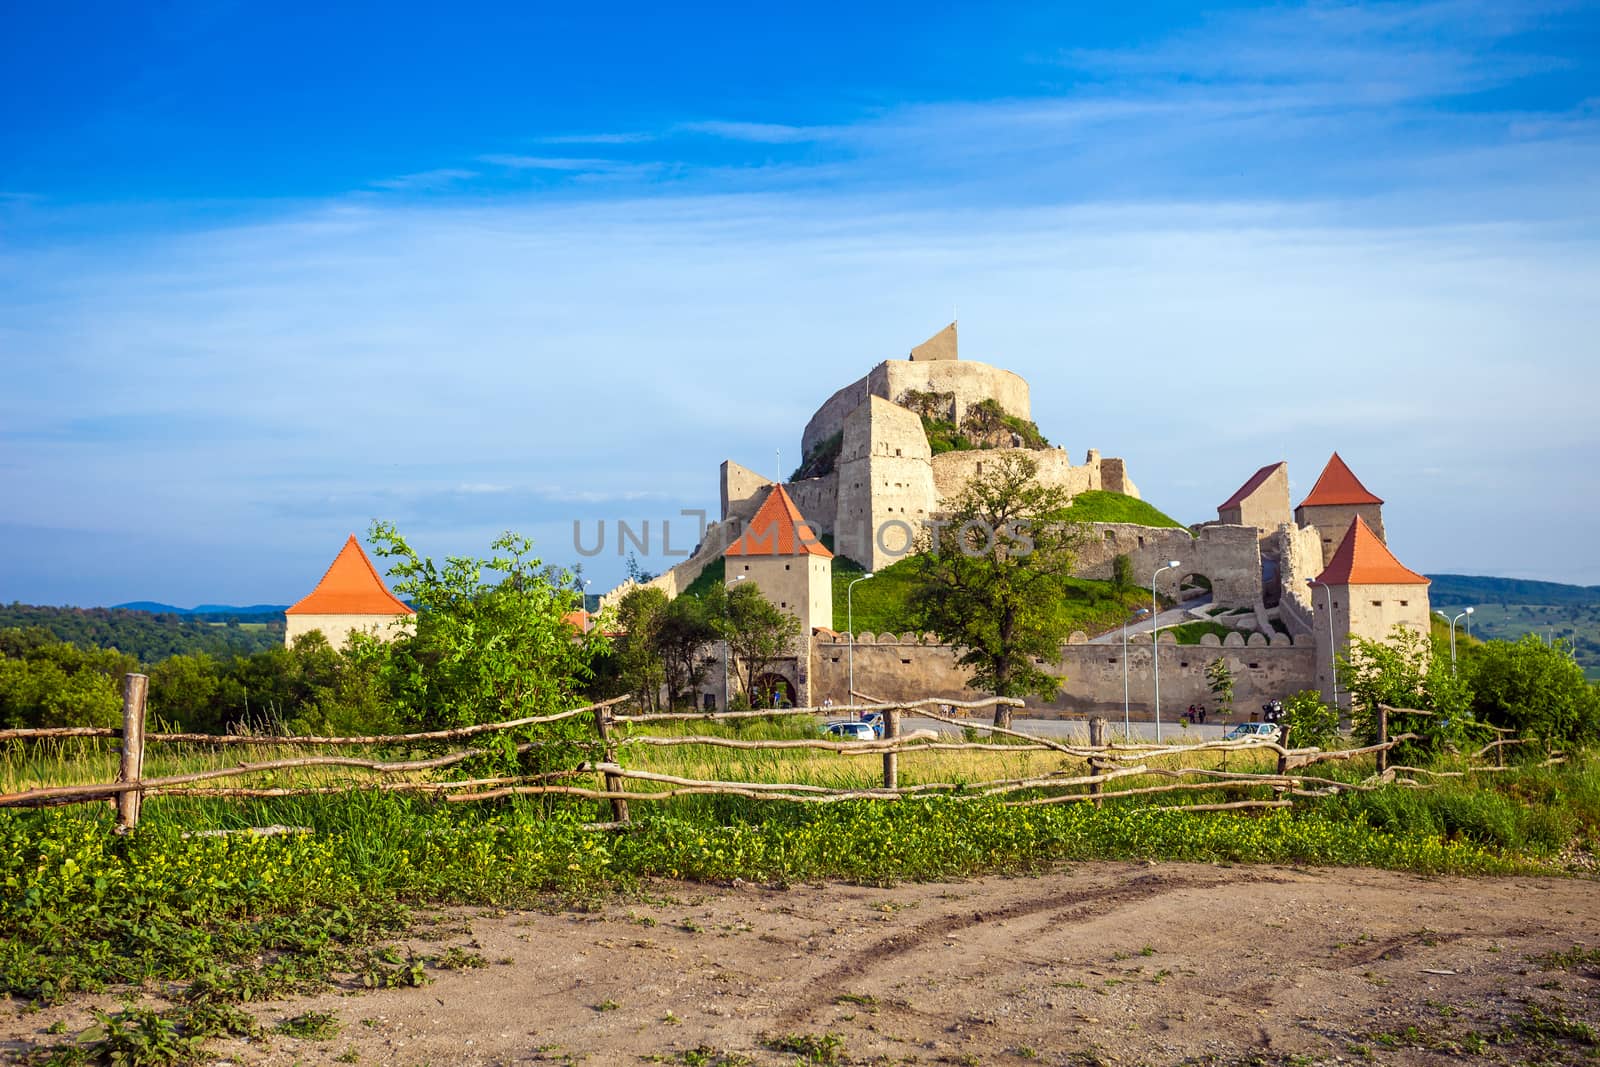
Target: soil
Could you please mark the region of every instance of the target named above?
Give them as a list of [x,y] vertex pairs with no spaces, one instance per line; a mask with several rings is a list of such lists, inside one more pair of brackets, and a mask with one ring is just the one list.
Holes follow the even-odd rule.
[[[461,911],[433,915],[401,949],[434,956],[456,945],[484,958],[481,968],[434,971],[425,988],[335,992],[250,1008],[267,1028],[306,1011],[336,1012],[343,1030],[322,1042],[273,1035],[267,1043],[219,1042],[212,1047],[228,1063],[505,1064],[539,1063],[1296,1064],[1335,1063],[1594,1062],[1600,1019],[1600,953],[1572,954],[1573,946],[1600,947],[1600,889],[1592,879],[1434,878],[1367,870],[1106,863],[1039,876],[891,887],[654,884],[635,898],[552,912]],[[59,1019],[73,1032],[90,1024],[87,1001],[34,1013],[0,1006],[0,1048],[53,1040],[45,1030]]]

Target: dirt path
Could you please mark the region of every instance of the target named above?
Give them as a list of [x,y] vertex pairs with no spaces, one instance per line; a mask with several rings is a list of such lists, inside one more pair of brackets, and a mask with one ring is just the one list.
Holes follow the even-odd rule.
[[[236,1063],[500,1064],[521,1063],[1050,1063],[1454,1063],[1474,1049],[1484,1062],[1577,1062],[1589,1051],[1582,1025],[1600,1026],[1600,962],[1550,968],[1545,954],[1600,945],[1600,886],[1589,880],[1424,878],[1376,871],[1094,863],[1051,876],[875,889],[825,884],[787,889],[659,884],[648,901],[609,903],[592,912],[467,914],[440,917],[435,940],[412,939],[419,954],[464,945],[488,961],[484,968],[442,973],[426,988],[304,998],[255,1009],[266,1026],[309,1010],[337,1012],[344,1032],[322,1043],[275,1036],[269,1045],[217,1045],[221,1058]],[[88,1025],[81,1006],[26,1015],[13,1007],[0,1016],[0,1037],[40,1040],[55,1019]]]

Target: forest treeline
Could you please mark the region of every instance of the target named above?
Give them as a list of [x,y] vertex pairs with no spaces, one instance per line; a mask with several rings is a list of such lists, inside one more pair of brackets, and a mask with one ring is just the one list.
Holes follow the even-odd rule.
[[112,608],[51,607],[14,603],[0,606],[0,629],[40,628],[58,640],[86,648],[114,649],[131,655],[149,665],[174,655],[202,653],[222,657],[251,654],[284,645],[284,620],[282,616],[195,616]]

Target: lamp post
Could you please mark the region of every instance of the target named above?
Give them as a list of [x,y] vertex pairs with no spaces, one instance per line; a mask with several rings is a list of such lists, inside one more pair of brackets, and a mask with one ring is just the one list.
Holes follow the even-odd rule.
[[1457,661],[1455,631],[1456,623],[1464,617],[1468,618],[1470,628],[1470,617],[1474,612],[1475,608],[1470,606],[1452,618],[1442,611],[1435,611],[1440,617],[1449,619],[1450,625],[1450,646],[1452,670],[1452,677],[1456,676],[1456,669]]
[[856,584],[874,577],[876,572],[866,572],[863,576],[850,582],[847,587],[847,629],[849,633],[849,675],[847,699],[847,704],[854,704],[855,699],[854,680],[854,659],[853,655],[854,647],[853,610],[853,589]]
[[[1131,729],[1129,709],[1129,675],[1127,633],[1127,621],[1125,617],[1122,628],[1122,651],[1124,670],[1124,699],[1125,741],[1131,740]],[[1148,615],[1148,609],[1140,608],[1133,614],[1134,619]]]
[[1152,577],[1152,606],[1151,610],[1152,632],[1152,650],[1154,689],[1154,716],[1156,731],[1156,742],[1160,742],[1162,738],[1159,699],[1159,625],[1157,625],[1159,613],[1156,589],[1156,579],[1163,570],[1177,569],[1182,564],[1177,560],[1169,560],[1154,571]]
[[[730,660],[728,642],[728,635],[724,633],[724,678],[723,711],[729,710],[730,696]],[[747,576],[742,574],[724,582],[725,590],[735,583],[745,580]],[[725,630],[728,620],[727,601],[724,597],[724,618]]]
[[[1332,610],[1331,587],[1326,584],[1315,579],[1307,579],[1307,584],[1314,587],[1320,585],[1324,588],[1328,609],[1329,644],[1330,656],[1330,670],[1332,701],[1334,708],[1338,708],[1338,697],[1337,676],[1335,660],[1334,622]],[[1313,592],[1313,612],[1315,606]]]

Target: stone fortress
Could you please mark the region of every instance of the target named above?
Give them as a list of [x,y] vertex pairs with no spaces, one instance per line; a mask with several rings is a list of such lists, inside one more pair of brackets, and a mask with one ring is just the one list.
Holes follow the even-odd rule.
[[[832,562],[836,553],[875,571],[906,556],[918,529],[1000,454],[1022,449],[1038,463],[1038,480],[1075,494],[1094,489],[1139,497],[1123,461],[1090,450],[1078,465],[1063,450],[1045,446],[1032,426],[1028,383],[1010,371],[960,358],[954,322],[900,360],[886,360],[828,398],[806,424],[802,437],[804,461],[795,478],[780,485],[730,460],[721,465],[721,513],[686,560],[649,582],[676,597],[711,563],[724,558],[729,580],[747,577],[800,622],[805,646],[777,668],[785,697],[798,703],[849,702],[850,636],[833,631]],[[1220,655],[1236,675],[1235,706],[1243,711],[1309,687],[1334,698],[1333,656],[1353,636],[1385,640],[1397,623],[1429,631],[1428,581],[1396,561],[1385,545],[1382,504],[1335,453],[1310,493],[1292,511],[1286,463],[1264,465],[1219,507],[1217,519],[1187,529],[1094,522],[1080,551],[1080,576],[1109,579],[1117,555],[1128,555],[1136,575],[1150,575],[1167,560],[1182,561],[1161,592],[1177,596],[1192,618],[1220,620],[1233,631],[1223,641],[1208,633],[1198,645],[1179,645],[1169,631],[1158,639],[1164,718],[1189,704],[1210,701],[1203,668]],[[1149,715],[1152,645],[1147,631],[1123,664],[1121,642],[1074,632],[1050,670],[1063,678],[1060,696],[1040,711],[1079,714],[1120,711],[1126,671],[1136,712]],[[884,699],[963,694],[966,679],[953,651],[931,635],[858,633],[854,639],[856,691]],[[968,425],[975,410],[990,429],[979,447],[935,452],[925,425]],[[720,651],[700,693],[705,706],[718,706],[724,691]],[[627,582],[602,598],[612,605],[633,585]]]

